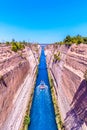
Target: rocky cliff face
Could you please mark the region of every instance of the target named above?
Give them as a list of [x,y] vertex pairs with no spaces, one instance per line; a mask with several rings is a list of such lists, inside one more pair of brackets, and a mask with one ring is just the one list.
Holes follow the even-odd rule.
[[[38,60],[40,53],[40,46],[37,45],[37,46],[32,45],[28,47],[27,45],[24,50],[20,51],[19,51],[16,53],[12,51],[11,52],[11,47],[9,46],[4,45],[0,45],[0,129],[6,129],[10,130],[14,128],[8,127],[11,121],[7,122],[9,123],[5,125],[7,126],[4,126],[6,121],[7,121],[12,110],[14,106],[15,106],[15,110],[18,111],[19,108],[16,110],[15,102],[16,104],[16,100],[17,101],[22,89],[25,87],[24,93],[22,91],[21,99],[20,97],[19,103],[22,102],[21,107],[22,110],[23,102],[23,96],[25,96],[26,97],[29,86],[28,84],[26,88],[26,85],[25,85],[21,85],[23,84],[25,80],[27,75],[28,75],[28,77],[32,75],[33,79],[34,78],[33,76],[35,73],[36,67],[37,69]],[[12,119],[12,114],[13,115],[14,115],[14,111],[13,114],[12,113],[10,121]],[[29,80],[28,82],[32,81],[30,80],[32,79],[28,79]],[[26,104],[24,102],[24,104],[26,108]],[[30,87],[32,87],[32,83],[31,85]],[[17,117],[16,113],[16,111],[15,114]],[[18,118],[16,117],[15,117],[16,119]],[[33,47],[33,52],[32,50]],[[26,84],[26,82],[24,83]],[[22,114],[24,114],[23,112]]]
[[[86,130],[87,128],[87,83],[84,78],[84,73],[87,68],[87,45],[79,44],[81,45],[73,45],[69,48],[63,45],[62,46],[58,45],[49,45],[45,48],[45,52],[47,59],[47,64],[55,83],[55,87],[58,100],[58,104],[60,109],[61,115],[63,121],[65,126],[65,130]],[[56,53],[60,52],[60,60],[54,60],[54,54],[58,54]]]

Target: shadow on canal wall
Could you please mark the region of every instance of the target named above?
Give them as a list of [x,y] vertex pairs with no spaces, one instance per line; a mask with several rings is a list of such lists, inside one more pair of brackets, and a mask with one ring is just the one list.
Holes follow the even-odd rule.
[[14,52],[11,50],[11,46],[3,45],[1,43],[0,48],[0,130],[19,130],[22,124],[22,121],[27,108],[28,101],[30,97],[32,88],[34,83],[34,79],[37,66],[38,61],[40,54],[41,47],[38,45],[25,45],[25,49],[23,50],[18,51],[18,53]]
[[73,98],[73,100],[71,104],[72,107],[70,111],[68,112],[67,112],[65,120],[65,126],[66,126],[65,130],[77,130],[81,129],[82,125],[85,123],[87,127],[87,82],[84,80],[83,80],[80,85],[78,89]]
[[[87,130],[87,87],[86,81],[83,78],[85,70],[86,72],[87,66],[87,45],[82,44],[78,45],[73,44],[70,48],[68,48],[64,45],[54,44],[56,45],[49,45],[46,47],[45,48],[45,52],[46,56],[47,64],[48,69],[51,70],[52,68],[52,73],[53,77],[55,77],[53,81],[54,81],[57,95],[58,103],[59,106],[62,119],[62,123],[63,121],[65,124],[66,129],[64,130],[80,130],[81,127],[81,130]],[[58,54],[59,51],[60,53],[60,62],[58,61],[55,63],[53,63],[55,57],[54,56]]]

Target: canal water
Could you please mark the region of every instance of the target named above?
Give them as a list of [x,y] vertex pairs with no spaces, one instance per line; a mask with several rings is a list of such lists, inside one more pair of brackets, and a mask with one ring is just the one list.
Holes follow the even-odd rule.
[[[51,96],[49,83],[47,69],[46,62],[46,58],[44,53],[44,49],[42,48],[41,56],[40,59],[40,63],[38,67],[38,74],[37,78],[36,83],[34,94],[33,100],[31,108],[30,116],[31,122],[28,128],[28,130],[57,130],[57,126],[56,124],[54,110]],[[40,85],[41,80],[44,81],[47,86],[44,90],[43,88],[43,90],[38,87],[39,83]]]

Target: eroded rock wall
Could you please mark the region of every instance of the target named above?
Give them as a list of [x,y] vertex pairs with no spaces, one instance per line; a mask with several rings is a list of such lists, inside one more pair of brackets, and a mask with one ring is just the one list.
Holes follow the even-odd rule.
[[[50,45],[46,47],[45,52],[45,53],[47,57],[47,62],[48,68],[50,71],[54,80],[55,84],[56,84],[55,87],[58,99],[59,109],[60,107],[61,116],[65,126],[65,130],[85,130],[87,129],[86,124],[87,126],[87,84],[85,80],[84,79],[84,73],[87,68],[87,45],[79,44],[81,45],[72,45],[70,48],[65,46],[66,45],[59,46],[61,45]],[[59,61],[54,62],[54,54],[55,54],[60,51],[60,56],[61,60]]]
[[[40,53],[40,46],[37,45],[37,47],[32,47],[35,45],[33,45],[30,47],[26,46],[24,50],[20,51],[19,51],[16,53],[12,51],[11,50],[11,46],[1,45],[0,46],[0,129],[4,130],[5,129],[12,130],[10,129],[14,130],[19,127],[20,123],[19,124],[18,126],[14,128],[15,124],[14,126],[13,124],[9,125],[12,120],[10,120],[14,117],[16,118],[13,121],[14,123],[14,121],[17,117],[18,116],[20,116],[16,113],[21,111],[18,110],[20,109],[19,107],[23,108],[23,102],[24,104],[25,106],[23,111],[21,115],[22,115],[19,122],[21,122],[24,113],[26,108],[27,103],[24,99],[23,101],[23,98],[27,100],[29,100],[26,98],[29,98],[28,94],[28,89],[32,90],[33,80],[34,82],[33,78],[35,77],[36,67],[37,69],[38,60]],[[18,105],[17,107],[17,99],[19,102],[20,106]],[[28,82],[32,84],[29,86],[26,82]],[[34,54],[33,53],[31,49],[32,48],[36,48],[33,50]],[[13,107],[14,109],[13,113],[12,114]],[[13,125],[12,129],[11,126],[12,125]],[[32,77],[32,78],[29,77],[33,76]],[[26,81],[25,83],[25,80],[26,78]],[[11,117],[11,119],[8,118]],[[35,50],[36,49],[37,49],[37,51]],[[20,95],[21,93],[21,97]],[[20,100],[19,98],[20,96]],[[15,105],[15,109],[14,107]],[[38,54],[37,52],[38,51]],[[36,56],[35,54],[36,53]],[[31,82],[32,80],[32,83]],[[25,104],[24,102],[25,101]],[[15,116],[16,115],[16,117]]]

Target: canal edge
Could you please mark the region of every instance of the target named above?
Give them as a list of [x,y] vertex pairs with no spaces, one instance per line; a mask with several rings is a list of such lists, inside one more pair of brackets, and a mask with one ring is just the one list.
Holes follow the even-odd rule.
[[48,69],[48,75],[50,86],[51,93],[53,105],[54,106],[55,118],[58,130],[65,130],[64,127],[64,125],[62,119],[61,114],[58,103],[57,99],[56,90],[55,91],[56,86],[54,85],[57,84],[53,82],[56,82],[53,80],[55,80],[52,75],[51,71]]
[[[35,85],[36,83],[36,79],[38,75],[38,66],[36,66],[34,73],[34,75],[32,79],[33,84],[31,90],[30,96],[29,96],[27,105],[26,110],[24,114],[24,116],[19,130],[27,130],[30,123],[30,111],[31,107],[34,94]],[[26,122],[26,123],[25,124],[25,122]]]

